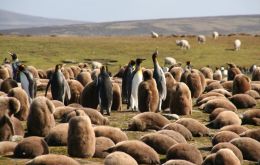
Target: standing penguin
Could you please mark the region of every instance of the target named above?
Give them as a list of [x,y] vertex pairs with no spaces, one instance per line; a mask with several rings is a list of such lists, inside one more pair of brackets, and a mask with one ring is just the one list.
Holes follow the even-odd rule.
[[51,85],[51,91],[52,97],[54,100],[58,100],[62,102],[66,105],[67,105],[71,97],[70,88],[61,70],[62,65],[61,64],[57,64],[55,68],[55,70],[47,85],[45,93],[45,97],[46,97],[49,86]]
[[222,72],[221,71],[217,66],[216,69],[213,75],[213,80],[217,80],[221,81],[222,79]]
[[227,64],[229,67],[228,71],[228,75],[226,76],[228,76],[228,80],[234,80],[234,79],[237,74],[241,74],[242,72],[240,70],[235,64],[231,63],[227,63]]
[[16,54],[14,53],[7,52],[11,55],[12,59],[12,64],[11,62],[12,69],[12,73],[13,79],[17,81],[17,75],[18,67],[20,64],[20,62]]
[[20,80],[22,88],[24,89],[28,96],[29,100],[29,102],[30,102],[35,98],[37,90],[37,87],[35,79],[33,78],[33,74],[27,70],[24,64],[22,64],[18,66],[17,77]]
[[125,103],[129,104],[130,100],[129,101],[131,90],[130,92],[131,87],[130,89],[131,83],[130,85],[131,79],[130,81],[132,73],[134,69],[135,61],[131,60],[128,64],[127,67],[126,67],[122,77],[122,97],[123,103]]
[[166,86],[166,82],[165,75],[157,60],[158,52],[157,48],[155,52],[154,52],[152,56],[154,67],[153,77],[155,80],[157,84],[157,88],[159,93],[159,106],[158,108],[160,112],[161,110],[162,101],[166,99],[167,90]]
[[[137,58],[136,61],[136,67],[132,74],[131,83],[130,81],[131,86],[130,86],[131,91],[130,96],[130,108],[133,110],[137,110],[138,106],[138,87],[140,83],[141,83],[143,79],[143,75],[141,65],[142,61],[146,60],[144,59]],[[129,106],[128,107],[129,109]]]
[[144,81],[139,84],[138,91],[138,108],[140,112],[146,112],[150,111],[153,112],[157,112],[159,107],[158,108],[159,102],[159,96],[157,88],[156,82],[152,76],[152,71],[148,70],[143,71],[143,75]]
[[190,61],[187,61],[186,64],[185,69],[187,69],[191,71],[193,66],[192,66]]
[[108,115],[110,115],[111,108],[112,104],[113,96],[112,83],[108,74],[104,66],[102,66],[100,70],[100,73],[98,77],[98,81],[97,83],[98,89],[99,103],[101,111],[102,115],[103,113],[103,111],[106,110]]

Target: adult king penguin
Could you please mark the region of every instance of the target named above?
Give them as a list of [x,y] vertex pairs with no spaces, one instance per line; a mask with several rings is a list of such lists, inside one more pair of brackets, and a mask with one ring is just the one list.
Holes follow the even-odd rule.
[[11,62],[12,70],[12,75],[13,77],[12,78],[17,81],[19,81],[19,78],[17,77],[18,73],[17,75],[19,65],[21,65],[19,60],[16,54],[16,53],[7,52],[11,55],[12,59],[12,64]]
[[[137,58],[136,61],[136,65],[135,69],[132,74],[132,78],[130,83],[131,85],[130,102],[130,107],[132,110],[136,110],[137,112],[138,106],[138,88],[139,84],[143,81],[143,75],[141,65],[142,61],[146,60],[144,59]],[[129,106],[128,107],[129,109]]]
[[61,73],[62,64],[57,64],[55,68],[55,70],[50,79],[47,85],[45,93],[45,97],[47,94],[47,92],[50,85],[51,85],[51,91],[52,97],[54,100],[58,100],[62,102],[66,105],[67,105],[69,100],[70,100],[71,96],[70,88],[62,72]]
[[111,115],[110,114],[113,98],[113,96],[112,83],[110,79],[109,75],[106,71],[105,67],[103,65],[100,70],[100,73],[98,77],[98,83],[97,81],[98,89],[99,103],[101,111],[101,114],[103,114],[105,109],[107,111],[107,115]]
[[161,111],[162,100],[165,100],[166,98],[167,90],[166,86],[166,82],[165,75],[157,60],[158,52],[157,48],[156,50],[153,54],[152,56],[154,67],[153,77],[155,80],[157,84],[157,88],[159,93],[159,111]]
[[127,103],[127,104],[130,102],[129,97],[130,99],[131,87],[130,89],[131,85],[130,82],[132,81],[129,79],[133,78],[131,76],[134,69],[135,61],[131,60],[128,64],[127,67],[126,67],[122,77],[122,97],[123,103]]
[[17,78],[21,83],[22,88],[24,89],[28,96],[29,100],[30,104],[33,98],[34,99],[36,95],[37,89],[36,81],[34,80],[33,75],[32,73],[27,70],[24,64],[22,64],[18,66],[17,77]]

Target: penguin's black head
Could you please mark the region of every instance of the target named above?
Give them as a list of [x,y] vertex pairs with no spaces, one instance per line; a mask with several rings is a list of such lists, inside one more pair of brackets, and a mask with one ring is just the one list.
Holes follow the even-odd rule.
[[12,60],[16,60],[17,59],[17,55],[14,53],[12,53],[11,56],[12,56]]
[[137,63],[133,60],[132,60],[128,63],[132,66],[133,66]]
[[154,53],[152,54],[152,58],[154,61],[157,57],[159,53],[157,48]]
[[105,66],[103,66],[100,68],[100,72],[105,72],[106,70]]
[[62,68],[62,64],[57,64],[55,68],[55,72],[56,71]]
[[188,61],[187,60],[186,65],[190,65],[191,63],[192,62]]
[[147,71],[146,69],[143,73],[143,77],[144,81],[152,79],[153,76],[152,71],[147,69]]
[[142,63],[142,61],[147,60],[145,59],[137,58],[136,61],[137,66],[138,65]]

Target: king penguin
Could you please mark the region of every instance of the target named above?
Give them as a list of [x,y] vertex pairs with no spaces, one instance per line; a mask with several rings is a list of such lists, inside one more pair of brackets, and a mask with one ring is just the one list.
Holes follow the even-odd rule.
[[[130,81],[131,86],[130,101],[130,108],[133,110],[137,111],[138,107],[138,87],[140,83],[141,83],[143,79],[143,75],[141,65],[142,61],[146,60],[145,59],[137,58],[136,61],[136,65],[135,69],[132,74],[131,83]],[[128,107],[129,109],[129,106]]]
[[157,88],[159,93],[159,106],[158,108],[160,112],[161,110],[162,101],[166,99],[167,92],[166,83],[165,75],[163,71],[158,62],[157,58],[158,54],[159,54],[157,48],[156,51],[153,53],[152,58],[154,66],[153,78],[154,78],[157,84]]
[[51,91],[52,97],[54,100],[58,100],[62,102],[66,105],[67,105],[69,100],[70,100],[71,96],[70,88],[62,72],[61,71],[62,66],[61,64],[57,64],[55,68],[55,70],[50,79],[47,85],[45,93],[45,97],[47,94],[47,92],[50,85],[51,85]]
[[29,100],[30,104],[33,98],[34,99],[36,95],[37,87],[36,82],[33,77],[32,73],[27,70],[24,64],[22,64],[18,66],[17,77],[21,84],[22,88],[23,89],[24,89],[28,96]]
[[11,62],[12,70],[12,78],[17,81],[20,81],[18,75],[17,77],[18,73],[17,73],[19,70],[19,65],[21,65],[21,64],[16,54],[17,53],[10,53],[9,51],[10,56],[11,54],[12,60],[12,64]]
[[99,102],[101,113],[102,115],[104,112],[105,109],[107,111],[107,115],[110,115],[111,108],[112,104],[113,96],[112,83],[110,79],[109,75],[106,70],[104,66],[102,66],[100,70],[100,75],[99,73],[97,85],[98,89]]
[[237,74],[241,74],[242,72],[240,70],[235,64],[231,63],[227,63],[227,64],[229,67],[227,75],[228,79],[228,81],[230,81],[234,79]]
[[143,78],[144,80],[139,84],[138,91],[138,107],[140,112],[147,112],[149,111],[154,112],[158,112],[159,96],[156,83],[156,82],[153,77],[153,74],[151,70],[145,70],[143,73]]
[[129,97],[130,99],[129,93],[131,93],[130,89],[131,83],[130,85],[131,79],[130,81],[132,73],[134,69],[135,61],[131,60],[128,64],[127,67],[126,67],[122,77],[122,99],[123,103],[124,103],[128,104],[129,102]]

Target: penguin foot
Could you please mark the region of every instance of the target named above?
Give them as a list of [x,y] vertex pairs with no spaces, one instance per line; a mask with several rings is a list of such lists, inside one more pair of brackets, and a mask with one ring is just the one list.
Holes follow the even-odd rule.
[[124,104],[128,104],[128,100],[127,99],[123,99],[122,102]]
[[138,108],[137,110],[136,105],[132,110],[132,111],[137,112],[138,112]]
[[131,108],[129,109],[133,112],[137,111],[133,108]]

